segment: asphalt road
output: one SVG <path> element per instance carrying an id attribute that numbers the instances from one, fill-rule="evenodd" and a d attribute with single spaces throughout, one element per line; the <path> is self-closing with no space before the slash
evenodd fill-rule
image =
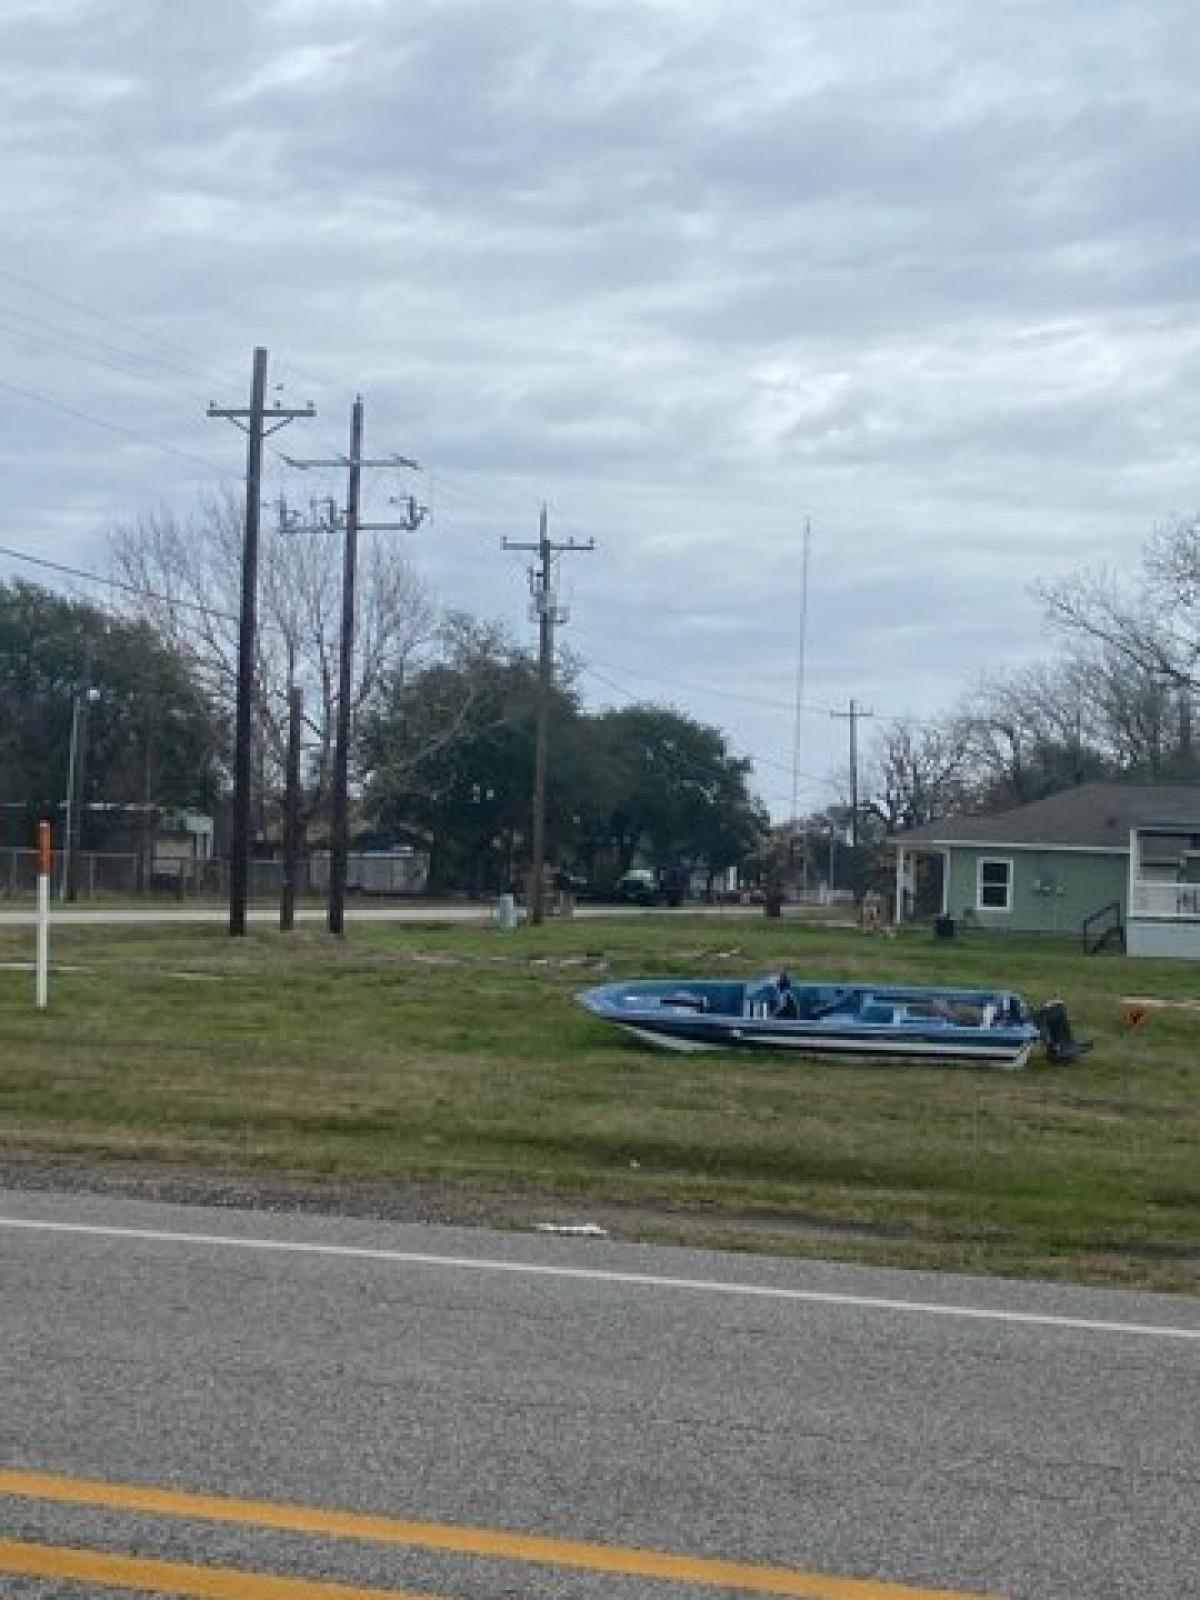
<path id="1" fill-rule="evenodd" d="M 0 1194 L 0 1595 L 144 1592 L 295 1599 L 370 1591 L 464 1597 L 598 1597 L 803 1594 L 814 1600 L 927 1600 L 946 1591 L 1045 1600 L 1180 1600 L 1200 1594 L 1200 1301 L 619 1245 L 603 1241 L 160 1205 L 104 1197 Z"/>

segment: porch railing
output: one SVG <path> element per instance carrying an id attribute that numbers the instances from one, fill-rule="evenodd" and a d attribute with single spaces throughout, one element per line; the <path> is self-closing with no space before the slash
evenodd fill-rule
<path id="1" fill-rule="evenodd" d="M 1134 880 L 1131 888 L 1129 914 L 1131 918 L 1145 918 L 1200 921 L 1200 883 L 1195 884 Z"/>
<path id="2" fill-rule="evenodd" d="M 1108 948 L 1125 949 L 1125 932 L 1120 901 L 1113 900 L 1084 918 L 1081 925 L 1082 942 L 1085 953 L 1096 954 Z"/>

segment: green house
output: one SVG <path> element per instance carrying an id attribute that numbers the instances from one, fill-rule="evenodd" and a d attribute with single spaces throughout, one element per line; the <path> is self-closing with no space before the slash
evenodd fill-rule
<path id="1" fill-rule="evenodd" d="M 1024 932 L 1074 932 L 1096 942 L 1106 936 L 1123 938 L 1130 954 L 1200 958 L 1200 785 L 1144 785 L 1093 782 L 1000 814 L 946 819 L 896 835 L 889 842 L 896 852 L 896 921 L 906 920 L 913 908 L 917 857 L 935 857 L 939 864 L 942 916 L 972 925 Z"/>

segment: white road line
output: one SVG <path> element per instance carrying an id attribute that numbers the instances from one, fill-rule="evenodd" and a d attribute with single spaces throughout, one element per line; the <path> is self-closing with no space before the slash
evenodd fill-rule
<path id="1" fill-rule="evenodd" d="M 789 1288 L 785 1287 L 535 1263 L 466 1257 L 333 1244 L 0 1217 L 1 1229 L 180 1245 L 312 1256 L 439 1269 L 466 1270 L 743 1297 L 797 1303 L 965 1319 L 975 1321 L 1200 1342 L 1200 1328 L 1103 1320 L 1042 1313 Z"/>

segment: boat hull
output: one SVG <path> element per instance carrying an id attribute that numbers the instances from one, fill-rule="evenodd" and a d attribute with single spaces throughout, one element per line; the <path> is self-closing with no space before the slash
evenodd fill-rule
<path id="1" fill-rule="evenodd" d="M 798 1005 L 822 1011 L 814 1016 L 778 1016 L 765 1013 L 756 997 L 763 986 L 717 981 L 648 980 L 608 985 L 579 994 L 579 1002 L 594 1015 L 644 1043 L 672 1051 L 781 1050 L 815 1058 L 883 1063 L 961 1064 L 1014 1069 L 1025 1064 L 1041 1035 L 1020 998 L 1005 993 L 820 984 L 791 986 Z M 962 1020 L 971 1011 L 978 1020 Z"/>

